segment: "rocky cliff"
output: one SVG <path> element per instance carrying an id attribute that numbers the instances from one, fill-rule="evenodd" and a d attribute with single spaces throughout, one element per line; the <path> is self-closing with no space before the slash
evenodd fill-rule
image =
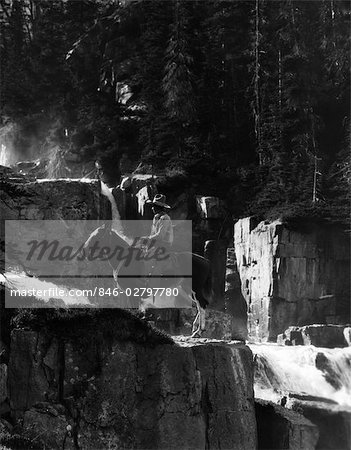
<path id="1" fill-rule="evenodd" d="M 107 199 L 100 194 L 100 183 L 96 180 L 62 179 L 29 181 L 24 179 L 20 181 L 7 176 L 0 177 L 0 216 L 2 220 L 58 220 L 62 219 L 67 220 L 95 220 L 101 218 L 111 218 L 110 205 Z"/>
<path id="2" fill-rule="evenodd" d="M 252 338 L 262 340 L 274 340 L 291 325 L 304 325 L 316 323 L 325 323 L 341 324 L 349 322 L 350 264 L 349 237 L 337 228 L 328 226 L 306 224 L 298 229 L 291 229 L 280 221 L 270 223 L 264 222 L 257 223 L 251 217 L 237 221 L 234 227 L 235 250 L 241 281 L 242 293 L 248 305 L 249 333 Z"/>
<path id="3" fill-rule="evenodd" d="M 258 448 L 261 450 L 287 449 L 292 450 L 314 450 L 317 443 L 319 434 L 317 426 L 301 415 L 271 402 L 257 399 L 255 404 L 256 406 L 256 415 L 258 427 Z"/>
<path id="4" fill-rule="evenodd" d="M 162 449 L 237 448 L 250 450 L 256 447 L 256 426 L 253 393 L 253 369 L 252 354 L 248 347 L 239 343 L 180 338 L 174 341 L 128 313 L 117 309 L 112 314 L 99 312 L 97 317 L 90 315 L 65 324 L 59 318 L 51 322 L 46 319 L 44 330 L 40 321 L 34 326 L 13 330 L 8 370 L 9 382 L 8 394 L 12 416 L 23 423 L 22 433 L 31 438 L 39 436 L 48 448 L 61 448 L 64 441 L 67 448 L 78 447 L 88 449 L 105 448 Z"/>

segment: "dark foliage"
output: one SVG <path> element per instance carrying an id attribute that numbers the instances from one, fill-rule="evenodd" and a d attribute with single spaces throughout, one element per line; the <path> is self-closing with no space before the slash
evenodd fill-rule
<path id="1" fill-rule="evenodd" d="M 131 2 L 80 0 L 29 1 L 33 8 L 29 12 L 26 1 L 16 0 L 6 9 L 1 28 L 1 122 L 3 126 L 2 138 L 8 146 L 29 156 L 48 153 L 52 147 L 59 147 L 67 157 L 83 162 L 99 159 L 110 182 L 119 182 L 121 155 L 126 154 L 136 167 L 139 162 L 168 177 L 185 173 L 198 193 L 215 194 L 227 199 L 235 217 L 249 213 L 265 216 L 284 215 L 289 208 L 295 212 L 313 210 L 333 221 L 348 221 L 350 174 L 348 169 L 350 6 L 346 1 L 251 0 L 247 1 L 188 1 L 184 0 Z"/>
<path id="2" fill-rule="evenodd" d="M 4 448 L 14 450 L 43 450 L 47 447 L 38 439 L 34 440 L 18 434 L 0 433 L 0 448 Z"/>
<path id="3" fill-rule="evenodd" d="M 112 310 L 78 309 L 31 309 L 21 310 L 13 320 L 15 328 L 26 328 L 42 332 L 51 336 L 64 337 L 65 340 L 70 341 L 75 345 L 79 345 L 85 347 L 90 345 L 97 340 L 102 339 L 107 342 L 126 341 L 126 340 L 151 346 L 174 343 L 170 336 L 163 332 L 154 328 L 135 314 L 128 311 L 116 308 Z"/>

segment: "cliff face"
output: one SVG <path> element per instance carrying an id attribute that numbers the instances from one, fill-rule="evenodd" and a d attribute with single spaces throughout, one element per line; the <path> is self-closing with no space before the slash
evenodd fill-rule
<path id="1" fill-rule="evenodd" d="M 256 425 L 253 392 L 253 369 L 252 354 L 248 347 L 242 344 L 181 338 L 173 343 L 162 337 L 153 337 L 153 332 L 144 328 L 140 330 L 135 320 L 128 319 L 127 329 L 130 336 L 105 335 L 106 323 L 97 324 L 96 334 L 102 333 L 105 337 L 92 343 L 83 327 L 72 342 L 67 336 L 58 338 L 46 332 L 15 330 L 12 337 L 9 367 L 9 392 L 11 411 L 14 416 L 23 419 L 24 431 L 31 436 L 40 436 L 49 448 L 61 448 L 64 439 L 68 448 L 78 445 L 85 449 L 108 448 L 178 448 L 190 449 L 207 448 L 237 448 L 250 450 L 256 447 Z M 145 331 L 149 336 L 144 340 L 139 338 Z"/>
<path id="2" fill-rule="evenodd" d="M 261 450 L 283 449 L 298 450 L 302 449 L 307 450 L 315 450 L 319 434 L 317 426 L 299 414 L 276 404 L 262 400 L 256 399 L 256 413 L 258 428 L 258 448 Z"/>
<path id="3" fill-rule="evenodd" d="M 335 228 L 310 226 L 308 232 L 304 231 L 290 230 L 279 221 L 268 223 L 263 222 L 256 224 L 250 217 L 237 221 L 234 228 L 235 251 L 241 280 L 242 293 L 248 303 L 249 333 L 252 337 L 264 340 L 275 340 L 277 336 L 291 325 L 303 325 L 315 323 L 346 323 L 349 319 L 349 283 L 350 257 L 348 236 Z"/>
<path id="4" fill-rule="evenodd" d="M 25 180 L 19 182 L 8 177 L 2 177 L 0 180 L 0 215 L 2 220 L 57 220 L 61 219 L 70 220 L 95 220 L 103 217 L 107 218 L 111 216 L 109 201 L 100 195 L 100 183 L 95 180 L 84 181 L 80 180 L 61 179 L 53 180 L 41 180 L 29 182 Z"/>

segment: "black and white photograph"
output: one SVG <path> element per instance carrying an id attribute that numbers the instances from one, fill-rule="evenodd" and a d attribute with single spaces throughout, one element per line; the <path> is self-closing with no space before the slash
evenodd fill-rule
<path id="1" fill-rule="evenodd" d="M 346 0 L 0 0 L 0 450 L 349 450 L 351 446 L 351 347 L 350 244 L 351 222 L 350 83 L 351 3 Z"/>

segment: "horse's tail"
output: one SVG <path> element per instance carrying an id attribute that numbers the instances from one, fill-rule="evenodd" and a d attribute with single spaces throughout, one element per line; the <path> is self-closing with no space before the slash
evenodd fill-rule
<path id="1" fill-rule="evenodd" d="M 208 271 L 206 279 L 202 289 L 202 295 L 206 303 L 203 307 L 206 308 L 208 304 L 209 304 L 213 303 L 214 297 L 214 293 L 212 285 L 212 272 L 211 267 L 209 262 L 208 261 L 209 266 L 208 267 Z"/>

